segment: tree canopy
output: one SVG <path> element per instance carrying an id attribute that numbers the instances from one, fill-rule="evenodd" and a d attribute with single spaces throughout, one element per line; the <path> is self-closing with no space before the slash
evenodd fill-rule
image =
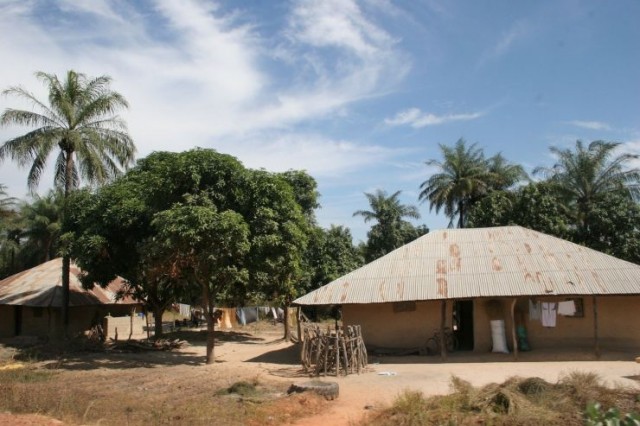
<path id="1" fill-rule="evenodd" d="M 73 254 L 85 272 L 84 282 L 105 284 L 118 275 L 130 281 L 138 293 L 156 293 L 149 300 L 160 300 L 154 310 L 160 317 L 172 290 L 187 286 L 200 288 L 204 305 L 210 310 L 215 305 L 227 303 L 241 303 L 251 297 L 279 301 L 286 304 L 295 296 L 302 274 L 302 256 L 306 246 L 309 220 L 298 200 L 306 198 L 295 194 L 295 188 L 280 174 L 247 169 L 233 157 L 203 148 L 180 153 L 157 152 L 139 161 L 138 165 L 121 178 L 99 190 L 95 195 L 78 195 L 74 199 L 74 225 L 76 232 Z"/>
<path id="2" fill-rule="evenodd" d="M 129 106 L 123 96 L 110 89 L 111 78 L 107 76 L 91 78 L 70 69 L 62 81 L 55 75 L 37 71 L 36 76 L 48 89 L 48 104 L 39 100 L 35 95 L 20 87 L 10 87 L 2 93 L 31 102 L 35 111 L 7 108 L 0 116 L 0 126 L 16 125 L 34 128 L 27 133 L 6 141 L 0 148 L 0 160 L 9 157 L 21 166 L 30 166 L 27 182 L 30 189 L 37 187 L 49 156 L 54 150 L 59 150 L 55 166 L 54 182 L 65 191 L 65 196 L 71 190 L 79 187 L 81 178 L 91 184 L 103 184 L 121 173 L 121 169 L 134 161 L 135 147 L 127 132 L 125 122 L 114 113 Z"/>
<path id="3" fill-rule="evenodd" d="M 375 193 L 364 193 L 372 210 L 359 210 L 353 213 L 353 216 L 360 216 L 364 218 L 365 223 L 372 221 L 376 222 L 367 234 L 368 239 L 364 248 L 365 261 L 369 262 L 386 254 L 413 240 L 429 230 L 425 227 L 415 227 L 404 218 L 421 218 L 416 206 L 402 204 L 399 199 L 400 190 L 388 196 L 386 191 L 378 189 Z"/>
<path id="4" fill-rule="evenodd" d="M 640 197 L 640 169 L 630 167 L 630 161 L 639 157 L 629 153 L 618 153 L 620 144 L 615 142 L 593 141 L 585 148 L 584 143 L 578 139 L 574 149 L 563 149 L 551 146 L 550 151 L 556 158 L 556 162 L 551 168 L 541 167 L 534 169 L 534 174 L 542 175 L 553 185 L 567 209 L 574 212 L 574 220 L 582 233 L 588 233 L 590 226 L 589 218 L 595 205 L 611 193 L 616 193 L 623 197 L 636 200 Z"/>
<path id="5" fill-rule="evenodd" d="M 425 163 L 430 167 L 435 167 L 437 171 L 420 185 L 419 201 L 429 201 L 431 211 L 435 208 L 436 214 L 443 210 L 445 215 L 450 218 L 450 226 L 452 226 L 457 215 L 457 226 L 461 228 L 467 226 L 467 214 L 472 205 L 493 190 L 504 190 L 527 178 L 522 166 L 510 163 L 500 154 L 487 159 L 482 148 L 477 147 L 475 143 L 467 146 L 465 139 L 459 139 L 453 147 L 439 144 L 443 159 L 439 160 L 431 159 Z"/>

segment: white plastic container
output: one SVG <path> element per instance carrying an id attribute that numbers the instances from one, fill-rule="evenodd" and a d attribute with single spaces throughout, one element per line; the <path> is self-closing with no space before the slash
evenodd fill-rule
<path id="1" fill-rule="evenodd" d="M 505 325 L 504 320 L 490 320 L 491 327 L 492 343 L 493 347 L 492 352 L 501 353 L 509 353 L 507 346 L 506 340 Z"/>

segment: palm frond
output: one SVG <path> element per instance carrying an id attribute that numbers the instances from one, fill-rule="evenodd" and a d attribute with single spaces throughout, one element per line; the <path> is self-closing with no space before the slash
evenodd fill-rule
<path id="1" fill-rule="evenodd" d="M 0 148 L 0 160 L 10 157 L 21 165 L 31 165 L 28 181 L 30 189 L 35 188 L 42 174 L 48 154 L 57 143 L 60 150 L 55 166 L 54 183 L 59 187 L 78 188 L 82 177 L 92 183 L 103 183 L 116 176 L 134 162 L 136 149 L 123 120 L 114 113 L 129 106 L 123 96 L 109 88 L 111 80 L 107 75 L 89 79 L 83 74 L 70 70 L 60 79 L 54 74 L 39 72 L 35 76 L 49 89 L 48 106 L 37 100 L 30 92 L 18 87 L 8 89 L 3 93 L 29 99 L 40 112 L 36 112 L 7 109 L 0 117 L 0 124 L 17 124 L 39 128 L 4 143 Z"/>

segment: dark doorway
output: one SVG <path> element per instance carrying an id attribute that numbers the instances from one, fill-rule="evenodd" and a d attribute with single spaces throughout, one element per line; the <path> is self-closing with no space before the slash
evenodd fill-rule
<path id="1" fill-rule="evenodd" d="M 14 306 L 14 315 L 15 335 L 17 336 L 21 335 L 22 331 L 22 306 Z"/>
<path id="2" fill-rule="evenodd" d="M 473 350 L 474 346 L 473 306 L 473 300 L 462 300 L 460 301 L 454 301 L 453 308 L 453 322 L 454 334 L 457 340 L 457 350 Z"/>

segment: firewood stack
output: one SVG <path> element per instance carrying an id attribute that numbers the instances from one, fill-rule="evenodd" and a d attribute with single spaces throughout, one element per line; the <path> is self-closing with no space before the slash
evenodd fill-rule
<path id="1" fill-rule="evenodd" d="M 318 324 L 311 324 L 304 327 L 303 334 L 304 338 L 301 353 L 301 361 L 306 373 L 317 376 L 321 375 L 325 376 L 329 374 L 334 375 L 360 373 L 367 365 L 367 351 L 363 341 L 360 326 L 356 325 L 333 329 L 329 326 L 324 332 Z"/>

